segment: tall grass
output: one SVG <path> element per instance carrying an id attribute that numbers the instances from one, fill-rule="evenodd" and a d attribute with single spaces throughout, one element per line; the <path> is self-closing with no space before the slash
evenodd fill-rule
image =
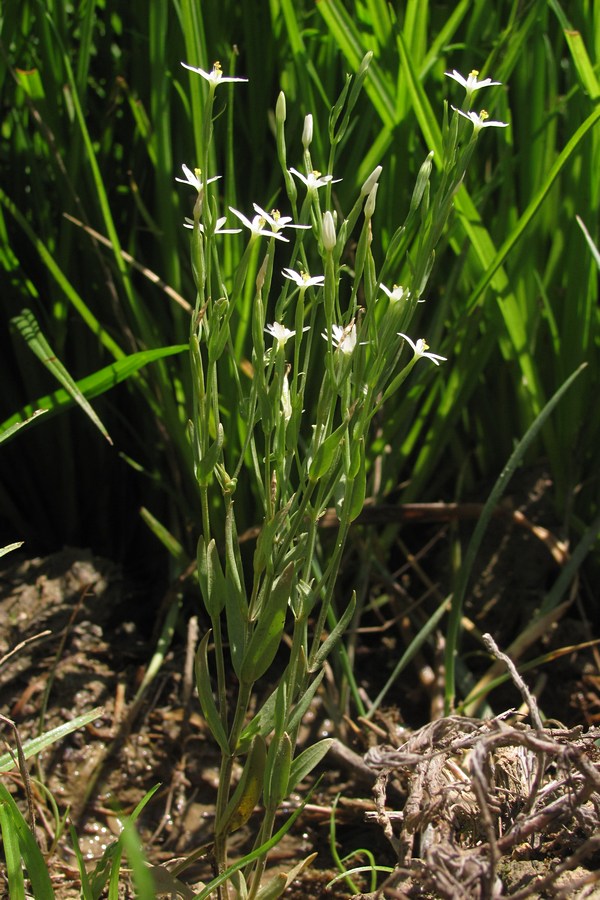
<path id="1" fill-rule="evenodd" d="M 600 166 L 598 55 L 600 48 L 600 3 L 590 0 L 567 13 L 557 0 L 489 4 L 481 0 L 438 5 L 418 0 L 390 6 L 380 0 L 201 4 L 188 0 L 122 6 L 98 0 L 72 4 L 9 0 L 0 10 L 0 92 L 4 117 L 0 195 L 0 260 L 4 277 L 0 418 L 9 429 L 40 406 L 61 412 L 73 404 L 77 386 L 93 405 L 115 448 L 98 438 L 80 412 L 36 419 L 4 453 L 0 501 L 8 539 L 85 542 L 118 556 L 130 552 L 134 511 L 143 498 L 146 522 L 172 551 L 178 573 L 194 554 L 198 531 L 210 521 L 213 534 L 232 533 L 221 504 L 203 493 L 188 435 L 193 379 L 181 345 L 187 343 L 197 287 L 185 264 L 188 244 L 182 216 L 193 213 L 188 194 L 173 181 L 183 162 L 223 175 L 222 208 L 293 204 L 293 190 L 282 193 L 274 108 L 281 87 L 287 98 L 286 134 L 301 134 L 305 113 L 314 116 L 313 163 L 325 173 L 338 166 L 345 179 L 327 190 L 336 209 L 348 211 L 369 172 L 382 165 L 372 250 L 387 261 L 379 277 L 386 285 L 411 283 L 423 247 L 418 244 L 418 220 L 398 236 L 399 211 L 406 211 L 423 161 L 432 149 L 437 178 L 442 174 L 451 110 L 438 122 L 447 93 L 460 106 L 460 90 L 443 72 L 478 70 L 505 85 L 490 96 L 490 117 L 511 123 L 500 135 L 487 131 L 454 198 L 455 211 L 431 255 L 426 304 L 416 307 L 411 333 L 423 335 L 448 361 L 440 379 L 434 367 L 381 407 L 366 440 L 366 496 L 373 500 L 458 499 L 494 481 L 525 432 L 526 461 L 542 460 L 553 478 L 555 508 L 579 565 L 596 537 L 599 493 L 597 462 L 600 422 L 593 414 L 598 368 L 598 270 L 577 215 L 597 246 Z M 231 455 L 245 453 L 245 433 L 239 414 L 240 383 L 252 376 L 252 315 L 259 264 L 258 246 L 245 256 L 244 236 L 230 235 L 219 261 L 219 278 L 231 291 L 239 258 L 245 258 L 232 343 L 239 368 L 221 379 L 218 415 L 206 417 L 206 447 L 219 443 L 213 423 L 222 421 Z M 218 58 L 227 72 L 249 77 L 253 89 L 242 96 L 224 87 L 217 96 L 209 145 L 205 93 L 198 78 L 180 67 L 180 60 L 209 70 Z M 329 144 L 338 123 L 329 116 L 349 73 L 356 76 L 367 51 L 374 54 L 351 123 Z M 238 530 L 253 527 L 268 495 L 241 478 L 235 493 Z M 462 572 L 450 621 L 449 660 L 460 645 L 460 611 L 468 573 Z M 341 261 L 342 291 L 348 290 L 361 253 L 359 230 Z M 446 610 L 444 602 L 421 625 L 407 656 L 427 640 Z M 583 362 L 587 367 L 551 416 L 542 411 Z M 358 712 L 367 713 L 343 651 L 340 661 Z M 304 400 L 309 421 L 318 413 L 319 391 L 308 388 Z M 43 367 L 24 344 L 32 321 Z M 565 577 L 544 605 L 548 612 L 568 585 Z M 302 153 L 297 140 L 287 163 L 301 169 Z M 455 704 L 453 671 L 445 690 L 449 710 Z M 388 529 L 382 539 L 385 554 L 396 534 Z M 18 870 L 19 848 L 14 844 L 11 869 Z M 204 709 L 213 710 L 205 682 Z M 226 708 L 221 670 L 219 702 Z"/>
<path id="2" fill-rule="evenodd" d="M 298 128 L 306 111 L 315 115 L 314 156 L 325 171 L 326 116 L 347 71 L 354 71 L 368 48 L 375 52 L 358 119 L 342 144 L 344 168 L 355 175 L 335 187 L 341 206 L 377 163 L 385 166 L 376 243 L 385 248 L 394 230 L 397 211 L 409 193 L 424 152 L 434 148 L 439 163 L 440 133 L 434 113 L 444 70 L 476 68 L 511 86 L 496 96 L 493 116 L 511 121 L 509 147 L 490 137 L 457 198 L 457 215 L 436 260 L 423 325 L 432 339 L 451 334 L 450 368 L 433 393 L 422 383 L 386 414 L 369 459 L 389 444 L 397 452 L 383 455 L 382 494 L 411 474 L 405 499 L 452 495 L 457 472 L 466 466 L 466 485 L 493 476 L 552 392 L 582 360 L 590 365 L 576 396 L 546 426 L 535 453 L 547 455 L 563 516 L 574 507 L 583 522 L 597 503 L 597 481 L 591 472 L 599 425 L 587 415 L 597 375 L 597 276 L 574 216 L 579 214 L 597 240 L 598 182 L 598 85 L 595 67 L 598 4 L 585 4 L 571 23 L 557 2 L 506 6 L 464 2 L 450 8 L 409 2 L 395 14 L 385 3 L 324 3 L 219 4 L 219 12 L 187 2 L 153 4 L 150 13 L 134 2 L 126 12 L 93 2 L 69 10 L 31 1 L 5 4 L 0 25 L 4 64 L 0 82 L 5 110 L 1 233 L 6 319 L 32 306 L 57 355 L 79 379 L 126 354 L 186 340 L 187 312 L 127 264 L 124 250 L 188 299 L 193 290 L 181 261 L 185 235 L 180 227 L 183 199 L 171 177 L 182 161 L 200 156 L 202 95 L 178 66 L 181 59 L 206 66 L 219 57 L 253 80 L 255 88 L 241 103 L 228 97 L 217 111 L 215 129 L 227 138 L 223 170 L 227 205 L 274 202 L 277 186 L 269 124 L 279 86 L 287 92 L 290 129 Z M 119 519 L 118 503 L 94 509 L 95 473 L 102 467 L 117 486 L 127 479 L 123 464 L 71 416 L 31 434 L 18 451 L 23 462 L 37 460 L 25 480 L 2 489 L 3 506 L 26 535 L 40 528 L 72 540 L 81 533 L 110 546 L 108 533 Z M 185 431 L 188 373 L 183 359 L 160 362 L 133 377 L 115 409 L 109 395 L 99 407 L 116 434 L 117 447 L 169 495 L 156 509 L 185 542 L 185 522 L 197 521 L 197 500 Z M 5 417 L 53 387 L 16 335 L 9 345 L 4 331 L 3 375 Z M 108 237 L 109 250 L 62 216 L 67 212 Z M 401 284 L 408 264 L 400 258 L 389 277 Z M 74 467 L 80 441 L 90 465 Z M 233 238 L 230 260 L 241 247 Z"/>

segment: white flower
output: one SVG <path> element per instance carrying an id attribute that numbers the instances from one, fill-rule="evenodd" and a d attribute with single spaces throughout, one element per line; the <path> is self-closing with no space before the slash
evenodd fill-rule
<path id="1" fill-rule="evenodd" d="M 501 82 L 492 81 L 490 77 L 482 80 L 478 80 L 479 70 L 472 70 L 466 80 L 456 69 L 451 72 L 445 72 L 444 74 L 458 82 L 462 86 L 464 87 L 469 98 L 476 90 L 493 85 L 501 85 Z"/>
<path id="2" fill-rule="evenodd" d="M 331 327 L 332 332 L 331 337 L 332 342 L 336 349 L 340 351 L 345 355 L 351 355 L 356 346 L 357 340 L 356 324 L 353 319 L 346 327 L 333 324 Z M 323 331 L 322 336 L 326 341 L 329 341 L 329 335 Z"/>
<path id="3" fill-rule="evenodd" d="M 216 60 L 211 71 L 207 72 L 200 68 L 191 66 L 182 62 L 181 64 L 187 69 L 201 75 L 205 79 L 207 80 L 214 89 L 218 84 L 226 82 L 247 82 L 248 78 L 234 77 L 227 77 L 223 76 L 221 65 L 219 61 Z"/>
<path id="4" fill-rule="evenodd" d="M 427 352 L 429 348 L 429 346 L 424 339 L 418 339 L 416 344 L 406 335 L 402 333 L 398 333 L 404 340 L 408 342 L 417 358 L 426 358 L 431 360 L 435 365 L 439 365 L 439 361 L 446 361 L 446 358 L 439 356 L 439 355 Z"/>
<path id="5" fill-rule="evenodd" d="M 298 177 L 305 185 L 309 191 L 315 191 L 319 188 L 325 186 L 329 183 L 337 183 L 343 179 L 334 179 L 332 175 L 323 175 L 315 169 L 306 176 L 303 175 L 294 168 L 290 168 L 289 171 Z"/>
<path id="6" fill-rule="evenodd" d="M 385 285 L 381 284 L 380 285 L 381 290 L 388 296 L 391 301 L 396 302 L 403 299 L 406 301 L 410 298 L 410 292 L 401 286 L 394 284 L 392 290 L 388 289 Z"/>
<path id="7" fill-rule="evenodd" d="M 286 228 L 309 229 L 313 226 L 298 224 L 292 224 L 292 216 L 281 216 L 279 210 L 273 209 L 270 215 L 255 202 L 253 205 L 255 212 L 269 224 L 274 232 L 279 232 Z"/>
<path id="8" fill-rule="evenodd" d="M 226 223 L 226 217 L 219 217 L 216 221 L 215 227 L 211 234 L 235 234 L 240 233 L 243 229 L 229 229 L 221 227 Z M 184 222 L 184 227 L 191 229 L 194 227 L 194 220 L 186 216 Z M 200 223 L 199 226 L 201 232 L 204 233 L 205 231 L 204 225 Z"/>
<path id="9" fill-rule="evenodd" d="M 175 180 L 181 183 L 188 184 L 196 188 L 197 192 L 201 192 L 205 186 L 221 178 L 221 176 L 215 176 L 204 181 L 200 180 L 202 175 L 200 168 L 195 168 L 193 172 L 188 166 L 182 163 L 182 169 L 186 178 L 175 178 Z"/>
<path id="10" fill-rule="evenodd" d="M 282 271 L 285 278 L 294 281 L 301 289 L 305 289 L 309 287 L 319 287 L 324 285 L 324 281 L 325 279 L 323 275 L 310 277 L 306 272 L 302 271 L 299 273 L 289 268 L 284 268 Z"/>
<path id="11" fill-rule="evenodd" d="M 284 235 L 275 231 L 266 230 L 264 227 L 267 223 L 267 219 L 263 215 L 259 214 L 255 215 L 251 221 L 244 215 L 233 207 L 229 207 L 230 211 L 234 213 L 251 232 L 252 237 L 263 236 L 275 238 L 287 242 L 289 241 Z"/>
<path id="12" fill-rule="evenodd" d="M 452 105 L 452 109 L 462 116 L 470 120 L 474 127 L 474 134 L 478 133 L 482 128 L 489 127 L 508 127 L 508 123 L 504 123 L 499 121 L 489 120 L 489 115 L 486 110 L 482 110 L 479 114 L 473 111 L 466 113 Z"/>
<path id="13" fill-rule="evenodd" d="M 276 322 L 267 325 L 264 330 L 274 338 L 281 346 L 285 345 L 286 341 L 290 338 L 294 336 L 296 332 L 292 330 L 290 330 L 280 323 Z"/>
<path id="14" fill-rule="evenodd" d="M 274 338 L 279 345 L 284 346 L 287 340 L 295 335 L 296 331 L 289 329 L 280 323 L 279 322 L 275 322 L 267 325 L 264 330 Z M 303 326 L 302 332 L 310 331 L 310 326 Z"/>

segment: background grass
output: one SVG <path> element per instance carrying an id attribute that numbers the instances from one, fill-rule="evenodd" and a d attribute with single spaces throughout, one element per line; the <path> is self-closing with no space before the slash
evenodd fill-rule
<path id="1" fill-rule="evenodd" d="M 355 72 L 367 49 L 375 55 L 355 119 L 340 148 L 336 203 L 347 212 L 351 195 L 376 164 L 383 164 L 374 243 L 384 249 L 408 207 L 416 174 L 430 148 L 440 161 L 440 116 L 445 98 L 460 105 L 463 90 L 442 73 L 455 68 L 466 75 L 473 67 L 506 85 L 492 94 L 478 94 L 493 118 L 510 122 L 509 130 L 484 132 L 466 183 L 456 198 L 457 211 L 437 260 L 416 328 L 448 362 L 440 379 L 432 368 L 396 405 L 386 404 L 367 457 L 382 464 L 378 495 L 410 500 L 457 499 L 490 484 L 545 402 L 582 361 L 589 366 L 529 451 L 529 461 L 543 460 L 554 480 L 557 515 L 575 542 L 597 512 L 599 419 L 592 414 L 598 373 L 598 272 L 574 215 L 579 214 L 597 243 L 599 197 L 598 60 L 600 2 L 584 2 L 566 16 L 558 2 L 464 2 L 453 4 L 273 0 L 262 3 L 132 2 L 48 3 L 8 0 L 0 14 L 0 98 L 2 105 L 0 240 L 2 299 L 0 421 L 56 386 L 9 323 L 25 307 L 31 308 L 55 353 L 77 380 L 134 352 L 187 341 L 188 313 L 125 261 L 123 250 L 190 302 L 194 300 L 183 215 L 190 212 L 191 195 L 173 181 L 182 164 L 199 165 L 202 94 L 197 78 L 180 67 L 180 60 L 209 69 L 215 59 L 251 80 L 241 91 L 218 98 L 215 128 L 222 155 L 209 163 L 222 176 L 226 203 L 244 210 L 281 202 L 273 129 L 274 104 L 280 87 L 287 93 L 289 162 L 299 166 L 302 120 L 309 110 L 316 117 L 313 157 L 326 172 L 327 116 L 348 72 Z M 185 430 L 189 377 L 186 355 L 156 361 L 93 403 L 115 443 L 110 448 L 77 410 L 36 425 L 2 450 L 2 538 L 24 538 L 31 549 L 83 543 L 119 559 L 146 560 L 157 546 L 137 513 L 143 502 L 191 553 L 200 517 Z M 253 498 L 249 492 L 237 501 L 242 523 L 253 525 Z M 108 248 L 64 216 L 65 212 L 107 237 Z M 403 283 L 409 261 L 398 258 L 390 283 Z M 242 237 L 230 240 L 229 279 Z"/>

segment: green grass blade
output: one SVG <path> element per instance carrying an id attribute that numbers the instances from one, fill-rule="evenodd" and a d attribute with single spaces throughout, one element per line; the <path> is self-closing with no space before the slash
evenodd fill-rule
<path id="1" fill-rule="evenodd" d="M 486 287 L 492 282 L 494 277 L 533 219 L 549 192 L 555 181 L 583 139 L 600 119 L 600 104 L 590 114 L 571 137 L 556 159 L 542 185 L 523 213 L 513 227 L 509 235 L 495 255 L 488 261 L 483 275 L 467 301 L 467 311 L 471 311 L 477 303 Z"/>
<path id="2" fill-rule="evenodd" d="M 448 611 L 450 599 L 446 598 L 415 636 L 394 668 L 394 669 L 383 687 L 369 708 L 366 718 L 371 718 L 378 709 L 398 677 L 418 652 L 434 629 L 436 628 L 443 616 Z"/>
<path id="3" fill-rule="evenodd" d="M 18 838 L 19 851 L 31 882 L 34 897 L 38 900 L 54 900 L 54 893 L 48 869 L 44 858 L 27 823 L 21 814 L 13 798 L 4 785 L 0 783 L 0 803 L 6 811 L 7 807 L 12 820 L 12 827 Z M 13 846 L 10 853 L 15 852 Z M 15 838 L 11 836 L 11 842 Z"/>
<path id="4" fill-rule="evenodd" d="M 101 716 L 104 712 L 100 706 L 92 710 L 54 728 L 40 736 L 24 743 L 22 748 L 25 759 L 32 757 L 58 741 Z M 10 772 L 15 766 L 14 757 L 9 753 L 5 753 L 0 758 L 0 773 Z"/>
<path id="5" fill-rule="evenodd" d="M 194 896 L 193 900 L 208 900 L 214 890 L 229 879 L 233 874 L 263 856 L 279 843 L 302 813 L 319 783 L 319 778 L 315 785 L 310 789 L 298 808 L 292 814 L 283 825 L 271 838 L 229 867 Z"/>
<path id="6" fill-rule="evenodd" d="M 18 833 L 14 820 L 13 809 L 3 799 L 0 794 L 0 825 L 8 885 L 8 896 L 17 900 L 25 900 L 25 888 Z"/>
<path id="7" fill-rule="evenodd" d="M 78 837 L 74 827 L 71 824 L 69 829 L 70 833 L 71 841 L 76 857 L 81 885 L 81 900 L 96 900 L 93 892 L 91 882 L 85 864 Z"/>
<path id="8" fill-rule="evenodd" d="M 189 348 L 187 344 L 183 344 L 138 352 L 124 358 L 76 382 L 76 386 L 83 396 L 91 399 L 104 393 L 133 375 L 146 365 L 156 360 L 187 352 Z M 42 412 L 46 412 L 51 417 L 72 407 L 76 400 L 65 390 L 60 390 L 40 398 L 0 424 L 0 442 L 14 435 L 14 429 L 33 420 Z"/>
<path id="9" fill-rule="evenodd" d="M 34 410 L 29 417 L 22 421 L 20 420 L 9 425 L 5 429 L 0 426 L 0 443 L 14 437 L 17 432 L 22 428 L 30 424 L 41 415 L 48 411 L 45 409 L 39 408 Z"/>
<path id="10" fill-rule="evenodd" d="M 506 488 L 520 461 L 551 413 L 586 366 L 582 365 L 563 383 L 536 418 L 516 447 L 489 495 L 473 533 L 458 575 L 456 586 L 452 597 L 446 647 L 446 691 L 445 702 L 446 714 L 450 714 L 454 707 L 456 659 L 462 610 L 468 582 L 470 578 L 477 553 L 495 507 Z"/>
<path id="11" fill-rule="evenodd" d="M 19 316 L 13 317 L 12 321 L 15 326 L 34 354 L 48 370 L 62 385 L 73 401 L 77 403 L 111 445 L 113 443 L 105 427 L 84 395 L 78 387 L 75 381 L 61 362 L 57 357 L 41 330 L 31 310 L 24 309 Z"/>
<path id="12" fill-rule="evenodd" d="M 38 253 L 43 263 L 69 301 L 93 334 L 98 337 L 105 349 L 116 359 L 122 358 L 125 354 L 116 342 L 111 338 L 91 311 L 88 306 L 64 274 L 55 260 L 53 255 L 35 233 L 16 205 L 0 187 L 0 201 L 17 222 L 29 239 Z"/>
<path id="13" fill-rule="evenodd" d="M 152 873 L 146 864 L 140 838 L 132 821 L 128 817 L 125 821 L 121 837 L 124 851 L 128 859 L 132 872 L 132 879 L 138 900 L 156 900 L 156 889 Z"/>

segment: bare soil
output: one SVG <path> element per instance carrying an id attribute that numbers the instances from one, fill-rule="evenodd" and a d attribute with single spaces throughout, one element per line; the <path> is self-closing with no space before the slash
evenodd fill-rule
<path id="1" fill-rule="evenodd" d="M 271 865 L 285 872 L 314 851 L 318 855 L 308 871 L 287 890 L 286 898 L 411 897 L 450 898 L 600 897 L 600 659 L 591 626 L 581 604 L 586 595 L 584 584 L 546 620 L 543 632 L 531 628 L 533 613 L 561 568 L 561 545 L 554 530 L 539 525 L 545 491 L 537 480 L 528 484 L 525 526 L 510 510 L 499 516 L 488 533 L 465 614 L 466 649 L 482 657 L 471 669 L 483 683 L 506 669 L 500 660 L 493 669 L 476 636 L 486 630 L 518 661 L 547 657 L 522 678 L 508 680 L 489 697 L 494 709 L 475 704 L 452 717 L 442 716 L 439 669 L 443 643 L 441 632 L 418 654 L 372 719 L 335 719 L 340 700 L 332 670 L 307 721 L 303 742 L 329 734 L 337 739 L 320 772 L 322 778 L 296 826 L 271 855 Z M 51 807 L 37 780 L 49 788 L 62 815 L 68 809 L 90 867 L 121 829 L 120 816 L 130 813 L 149 789 L 161 783 L 138 823 L 145 851 L 152 865 L 166 867 L 210 842 L 219 761 L 186 672 L 186 650 L 196 639 L 186 614 L 162 667 L 138 703 L 133 701 L 158 637 L 117 567 L 82 550 L 65 550 L 44 560 L 10 556 L 0 578 L 0 711 L 15 723 L 21 743 L 94 707 L 103 708 L 97 720 L 42 753 L 31 767 L 37 836 L 48 857 L 57 898 L 79 897 L 78 870 L 68 834 L 58 837 Z M 415 632 L 448 591 L 444 549 L 449 527 L 442 516 L 423 516 L 394 545 L 393 585 L 383 579 L 370 590 L 375 603 L 364 614 L 354 652 L 354 669 L 365 698 L 375 698 Z M 329 841 L 333 821 L 337 851 L 349 868 L 369 864 L 365 850 L 390 871 L 373 885 L 362 874 L 327 886 L 338 874 Z M 204 856 L 182 874 L 182 897 L 191 897 L 211 875 L 210 856 Z M 232 841 L 232 858 L 251 848 L 254 819 Z M 3 777 L 26 810 L 21 776 L 17 768 Z M 353 580 L 352 561 L 361 556 L 360 534 L 347 563 L 346 577 Z M 302 790 L 283 806 L 281 823 L 301 801 Z M 5 728 L 4 741 L 15 749 L 14 733 Z M 526 704 L 525 681 L 538 697 Z M 8 896 L 0 867 L 0 896 Z M 152 613 L 159 629 L 164 610 Z M 538 704 L 546 719 L 536 721 Z M 190 612 L 197 602 L 191 590 Z"/>

